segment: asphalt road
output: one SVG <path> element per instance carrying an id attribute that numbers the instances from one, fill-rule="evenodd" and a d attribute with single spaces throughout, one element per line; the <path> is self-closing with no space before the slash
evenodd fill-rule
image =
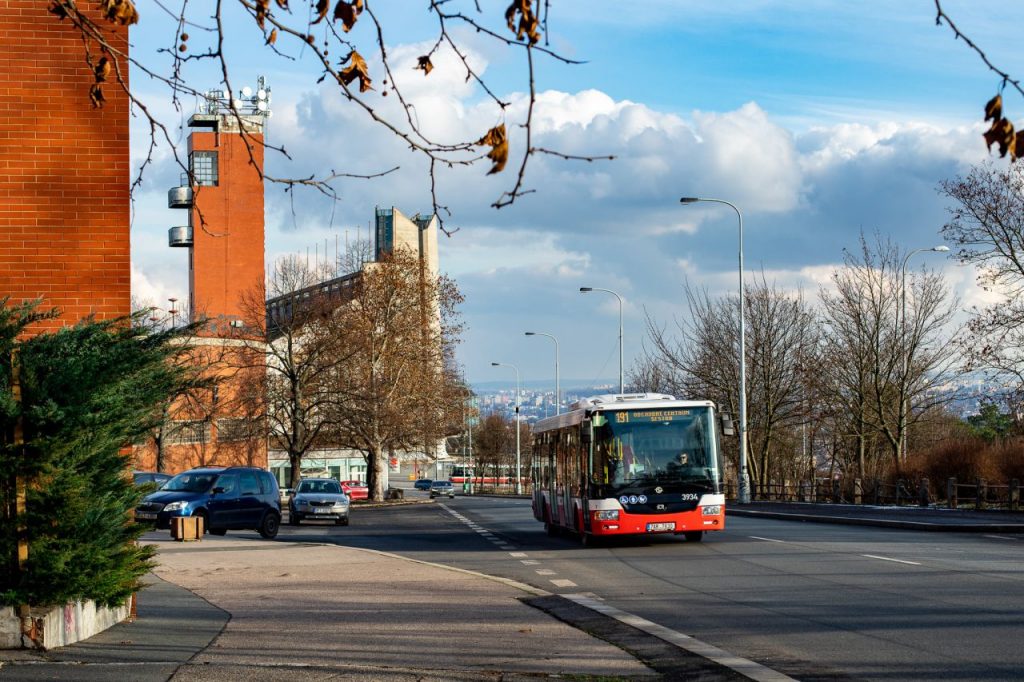
<path id="1" fill-rule="evenodd" d="M 283 528 L 279 540 L 329 542 L 380 550 L 519 580 L 559 594 L 591 595 L 612 606 L 800 679 L 1015 680 L 1024 677 L 1024 610 L 1024 539 L 1020 536 L 936 533 L 731 517 L 726 532 L 708 534 L 701 544 L 671 536 L 585 549 L 573 538 L 548 538 L 532 516 L 528 500 L 459 497 L 430 504 L 383 509 L 353 509 L 351 527 L 307 525 Z"/>

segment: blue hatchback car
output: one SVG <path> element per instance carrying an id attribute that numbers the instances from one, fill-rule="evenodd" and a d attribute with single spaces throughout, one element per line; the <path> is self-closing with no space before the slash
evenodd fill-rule
<path id="1" fill-rule="evenodd" d="M 280 496 L 276 479 L 267 471 L 252 467 L 231 467 L 225 468 L 205 467 L 190 470 L 176 475 L 159 490 L 146 496 L 135 509 L 135 520 L 139 523 L 150 523 L 161 529 L 169 528 L 173 517 L 197 516 L 204 518 L 204 527 L 212 534 L 223 535 L 229 530 L 257 530 L 263 538 L 274 538 L 278 533 L 281 517 Z"/>

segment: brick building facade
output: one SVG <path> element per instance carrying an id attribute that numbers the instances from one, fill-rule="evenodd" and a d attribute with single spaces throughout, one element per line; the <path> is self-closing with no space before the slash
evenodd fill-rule
<path id="1" fill-rule="evenodd" d="M 61 317 L 35 325 L 37 331 L 73 324 L 89 314 L 104 320 L 130 313 L 130 194 L 129 119 L 127 96 L 116 83 L 108 83 L 104 90 L 106 102 L 102 109 L 94 109 L 88 96 L 95 77 L 86 62 L 82 40 L 75 28 L 47 11 L 48 3 L 41 0 L 0 0 L 0 161 L 0 296 L 10 296 L 13 302 L 44 297 L 44 307 L 59 307 Z M 111 32 L 113 43 L 127 50 L 127 29 L 110 24 L 94 13 L 95 21 Z"/>

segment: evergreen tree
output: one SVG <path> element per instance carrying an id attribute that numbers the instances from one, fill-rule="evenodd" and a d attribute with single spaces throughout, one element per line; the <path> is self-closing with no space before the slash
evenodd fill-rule
<path id="1" fill-rule="evenodd" d="M 135 543 L 145 529 L 134 524 L 131 515 L 141 495 L 131 480 L 126 446 L 139 439 L 159 421 L 163 405 L 187 379 L 184 370 L 169 361 L 176 351 L 172 331 L 159 333 L 134 325 L 126 318 L 104 322 L 88 321 L 56 332 L 20 340 L 19 335 L 37 314 L 29 307 L 6 309 L 0 315 L 0 355 L 4 360 L 0 391 L 0 413 L 5 433 L 0 452 L 0 470 L 8 473 L 1 490 L 5 511 L 0 541 L 5 560 L 0 569 L 0 603 L 48 605 L 89 598 L 104 606 L 122 603 L 140 586 L 139 580 L 152 566 L 153 548 Z M 17 528 L 23 526 L 28 545 L 28 562 L 19 570 L 17 560 Z M 25 483 L 26 509 L 23 515 L 15 514 L 16 476 Z M 12 396 L 12 368 L 15 363 L 20 377 L 21 401 Z M 12 438 L 19 417 L 25 442 L 17 447 Z"/>
<path id="2" fill-rule="evenodd" d="M 1002 413 L 998 405 L 993 402 L 986 402 L 981 405 L 979 414 L 968 416 L 966 420 L 971 430 L 972 434 L 990 443 L 1009 435 L 1013 428 L 1014 423 L 1011 415 Z"/>

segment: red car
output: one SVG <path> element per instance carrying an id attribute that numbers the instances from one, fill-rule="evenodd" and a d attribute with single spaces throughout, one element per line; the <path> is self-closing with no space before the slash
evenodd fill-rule
<path id="1" fill-rule="evenodd" d="M 345 494 L 349 496 L 350 499 L 355 500 L 368 498 L 368 486 L 364 482 L 356 480 L 350 480 L 348 481 L 341 481 L 341 486 Z"/>

